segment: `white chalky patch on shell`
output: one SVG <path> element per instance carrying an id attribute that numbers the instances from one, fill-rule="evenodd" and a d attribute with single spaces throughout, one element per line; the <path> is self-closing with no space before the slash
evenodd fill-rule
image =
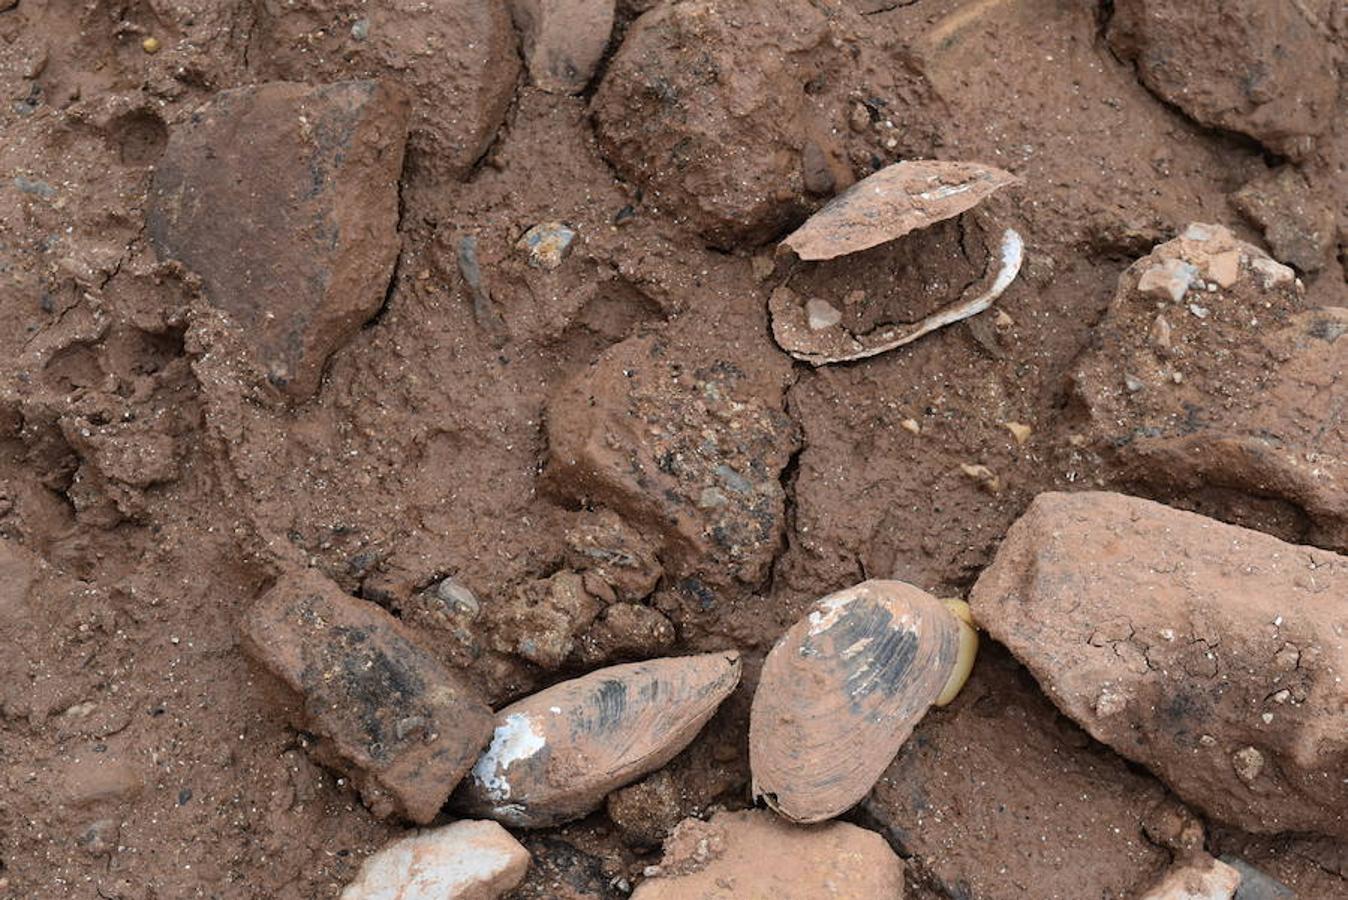
<path id="1" fill-rule="evenodd" d="M 473 767 L 472 775 L 484 788 L 489 798 L 496 802 L 505 801 L 511 797 L 511 787 L 506 776 L 509 768 L 514 762 L 531 757 L 545 745 L 544 737 L 535 730 L 532 722 L 527 714 L 517 713 L 507 716 L 505 722 L 496 728 L 489 748 Z"/>
<path id="2" fill-rule="evenodd" d="M 808 619 L 810 624 L 809 635 L 816 635 L 826 630 L 836 623 L 844 607 L 857 598 L 855 594 L 851 595 L 835 595 L 825 598 L 818 603 L 816 609 L 809 614 Z"/>
<path id="3" fill-rule="evenodd" d="M 986 295 L 990 300 L 1000 296 L 1016 277 L 1023 263 L 1024 249 L 1023 238 L 1013 229 L 1006 229 L 1001 239 L 1000 250 L 1002 265 L 992 287 Z"/>

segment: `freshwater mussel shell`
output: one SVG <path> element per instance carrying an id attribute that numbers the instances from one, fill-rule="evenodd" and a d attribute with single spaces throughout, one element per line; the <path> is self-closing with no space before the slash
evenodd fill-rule
<path id="1" fill-rule="evenodd" d="M 1004 170 L 973 162 L 927 160 L 897 162 L 868 176 L 838 195 L 780 243 L 804 260 L 825 260 L 867 249 L 968 211 L 1001 188 L 1020 183 L 1020 179 Z"/>
<path id="2" fill-rule="evenodd" d="M 551 687 L 499 710 L 491 745 L 461 784 L 454 804 L 468 814 L 489 817 L 515 827 L 543 828 L 586 815 L 598 807 L 609 792 L 661 767 L 686 747 L 739 683 L 741 665 L 737 652 L 723 652 L 694 656 L 657 659 L 605 668 Z"/>
<path id="3" fill-rule="evenodd" d="M 950 679 L 959 651 L 959 623 L 940 601 L 906 582 L 873 579 L 817 601 L 805 617 L 790 628 L 767 657 L 751 708 L 750 753 L 754 795 L 784 816 L 801 824 L 822 821 L 848 810 L 867 794 Z"/>

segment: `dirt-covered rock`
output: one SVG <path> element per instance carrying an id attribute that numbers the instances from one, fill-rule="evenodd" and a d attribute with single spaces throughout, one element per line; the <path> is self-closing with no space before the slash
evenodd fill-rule
<path id="1" fill-rule="evenodd" d="M 521 32 L 524 53 L 532 83 L 544 90 L 556 93 L 578 93 L 588 85 L 607 46 L 615 17 L 615 0 L 510 0 L 510 9 L 516 25 Z"/>
<path id="2" fill-rule="evenodd" d="M 516 35 L 506 3 L 475 0 L 395 0 L 372 4 L 354 0 L 264 0 L 249 55 L 264 77 L 313 82 L 360 76 L 393 79 L 403 85 L 413 101 L 408 161 L 415 174 L 436 183 L 465 176 L 494 140 L 514 92 L 520 68 Z"/>
<path id="3" fill-rule="evenodd" d="M 375 81 L 349 81 L 315 87 L 289 83 L 273 83 L 223 92 L 174 129 L 155 174 L 147 222 L 150 236 L 162 259 L 176 259 L 200 277 L 206 299 L 231 317 L 252 347 L 271 382 L 297 400 L 315 393 L 326 361 L 381 307 L 398 252 L 398 188 L 407 131 L 408 99 L 395 86 Z"/>
<path id="4" fill-rule="evenodd" d="M 548 481 L 558 494 L 578 501 L 603 504 L 648 534 L 658 535 L 664 568 L 678 578 L 698 574 L 715 584 L 735 580 L 751 585 L 764 577 L 778 547 L 784 524 L 784 492 L 779 478 L 798 442 L 797 430 L 776 401 L 746 393 L 740 383 L 746 378 L 730 359 L 694 368 L 668 357 L 668 345 L 659 338 L 635 338 L 612 347 L 591 368 L 562 385 L 548 405 Z"/>
<path id="5" fill-rule="evenodd" d="M 1308 308 L 1293 272 L 1221 227 L 1195 224 L 1130 267 L 1120 278 L 1117 294 L 1073 374 L 1073 389 L 1085 415 L 1077 433 L 1084 447 L 1098 453 L 1109 476 L 1124 486 L 1143 486 L 1158 497 L 1202 505 L 1204 512 L 1237 522 L 1251 505 L 1263 509 L 1285 539 L 1348 550 L 1348 420 L 1342 412 L 1348 391 L 1348 308 Z"/>
<path id="6" fill-rule="evenodd" d="M 566 534 L 568 563 L 575 569 L 600 580 L 621 600 L 638 601 L 650 595 L 663 573 L 655 548 L 644 536 L 611 510 L 583 513 L 580 519 Z"/>
<path id="7" fill-rule="evenodd" d="M 903 864 L 880 835 L 848 823 L 831 822 L 808 828 L 793 826 L 765 810 L 719 813 L 708 822 L 686 819 L 669 838 L 655 875 L 637 887 L 632 900 L 710 900 L 719 896 L 779 898 L 783 900 L 824 900 L 848 898 L 903 898 Z"/>
<path id="8" fill-rule="evenodd" d="M 1041 494 L 1015 525 L 972 591 L 971 603 L 979 623 L 1026 664 L 1051 699 L 1096 738 L 1157 773 L 1182 799 L 1211 816 L 1253 832 L 1307 831 L 1340 837 L 1348 835 L 1348 733 L 1348 642 L 1343 629 L 1343 598 L 1348 596 L 1348 558 L 1139 499 L 1107 492 Z"/>
<path id="9" fill-rule="evenodd" d="M 318 758 L 349 772 L 376 815 L 401 814 L 421 824 L 431 821 L 490 740 L 493 728 L 491 709 L 457 676 L 417 643 L 405 626 L 375 605 L 349 596 L 319 573 L 308 571 L 289 574 L 258 601 L 242 622 L 244 650 L 288 687 L 300 702 L 294 712 L 298 725 L 319 737 Z"/>
<path id="10" fill-rule="evenodd" d="M 1231 866 L 1204 854 L 1198 854 L 1193 857 L 1177 862 L 1158 883 L 1139 896 L 1138 900 L 1232 900 L 1242 882 L 1241 873 Z"/>
<path id="11" fill-rule="evenodd" d="M 699 1 L 661 4 L 635 21 L 611 62 L 595 98 L 593 112 L 601 148 L 621 173 L 646 188 L 648 204 L 687 223 L 717 245 L 764 242 L 801 219 L 824 198 L 850 185 L 854 178 L 847 160 L 849 94 L 871 96 L 868 73 L 856 58 L 864 49 L 851 43 L 853 11 L 839 4 L 815 4 L 800 0 L 766 6 L 746 0 Z"/>
<path id="12" fill-rule="evenodd" d="M 547 578 L 528 582 L 520 586 L 508 599 L 488 605 L 488 617 L 495 627 L 497 650 L 514 653 L 545 669 L 555 669 L 562 665 L 574 650 L 577 635 L 586 629 L 604 607 L 604 601 L 588 592 L 581 576 L 569 570 L 562 570 Z"/>
<path id="13" fill-rule="evenodd" d="M 1165 101 L 1175 105 L 1201 124 L 1240 132 L 1256 139 L 1275 152 L 1297 158 L 1305 156 L 1328 125 L 1336 99 L 1335 64 L 1341 56 L 1329 34 L 1333 0 L 1277 3 L 1255 0 L 1117 0 L 1107 35 L 1116 54 L 1135 64 L 1143 83 Z"/>

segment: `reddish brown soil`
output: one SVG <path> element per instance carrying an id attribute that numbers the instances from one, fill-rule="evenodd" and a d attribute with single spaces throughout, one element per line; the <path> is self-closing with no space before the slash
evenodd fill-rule
<path id="1" fill-rule="evenodd" d="M 771 340 L 761 256 L 845 177 L 795 179 L 744 228 L 724 227 L 722 204 L 676 214 L 627 178 L 657 178 L 620 146 L 647 139 L 612 123 L 602 151 L 590 105 L 622 94 L 549 95 L 528 85 L 506 17 L 477 0 L 385 4 L 359 47 L 347 38 L 366 4 L 341 0 L 0 0 L 0 562 L 0 895 L 25 898 L 334 898 L 365 857 L 405 827 L 371 815 L 347 780 L 313 761 L 275 686 L 240 651 L 240 616 L 285 567 L 316 566 L 349 592 L 386 606 L 497 707 L 597 663 L 583 647 L 545 670 L 515 652 L 535 618 L 489 612 L 575 562 L 566 535 L 589 520 L 587 489 L 548 469 L 548 410 L 560 387 L 628 338 L 648 338 L 686 373 L 712 372 L 782 422 L 791 454 L 777 478 L 785 497 L 756 581 L 701 570 L 650 515 L 629 517 L 667 569 L 646 602 L 676 627 L 671 654 L 736 647 L 745 654 L 745 684 L 671 766 L 583 822 L 522 836 L 535 862 L 518 898 L 619 897 L 659 855 L 653 845 L 684 815 L 748 805 L 747 704 L 766 650 L 812 599 L 868 577 L 901 578 L 941 597 L 965 594 L 1011 524 L 1038 492 L 1131 484 L 1073 442 L 1066 381 L 1130 262 L 1192 221 L 1223 222 L 1248 241 L 1262 241 L 1228 197 L 1285 159 L 1238 133 L 1199 123 L 1153 93 L 1104 38 L 1111 3 L 1048 0 L 853 0 L 840 15 L 882 103 L 858 95 L 863 130 L 810 152 L 853 179 L 901 157 L 975 160 L 1011 170 L 1026 183 L 990 199 L 986 212 L 1026 236 L 1027 266 L 993 312 L 862 364 L 815 369 L 792 362 Z M 400 79 L 413 98 L 412 132 L 401 182 L 401 252 L 383 310 L 331 359 L 315 398 L 295 405 L 260 380 L 242 334 L 204 301 L 195 275 L 158 259 L 146 236 L 146 198 L 170 129 L 221 90 L 282 78 L 320 82 L 376 74 Z M 992 644 L 961 699 L 927 717 L 853 821 L 881 830 L 905 859 L 910 894 L 923 898 L 1129 897 L 1157 878 L 1170 856 L 1142 822 L 1167 789 L 1065 720 L 1006 652 Z M 1317 96 L 1339 96 L 1311 152 L 1298 142 L 1295 160 L 1339 217 L 1334 244 L 1319 272 L 1304 274 L 1307 305 L 1348 306 L 1342 244 L 1348 206 L 1348 109 L 1338 71 L 1318 70 Z M 1310 898 L 1348 897 L 1348 853 L 1330 841 L 1209 829 L 1208 850 L 1237 853 Z M 1161 499 L 1306 542 L 1310 526 L 1284 503 L 1179 493 Z M 553 273 L 529 267 L 514 243 L 531 224 L 564 220 L 580 234 L 575 252 Z M 800 64 L 823 84 L 800 121 L 828 106 L 844 134 L 850 107 L 841 54 L 821 43 Z M 505 334 L 482 328 L 455 262 L 457 239 L 472 234 Z M 781 141 L 792 120 L 698 169 L 701 178 L 770 177 L 753 148 Z M 913 250 L 861 256 L 869 267 L 838 274 L 897 311 L 924 313 L 885 291 L 882 269 Z M 427 588 L 449 574 L 474 591 L 486 612 L 466 627 Z M 1348 40 L 1342 14 L 1306 0 L 1335 47 Z M 642 641 L 605 635 L 600 656 L 651 655 Z M 619 2 L 613 48 L 629 30 L 649 0 Z M 986 464 L 1003 484 L 994 494 L 959 466 Z M 1033 426 L 1024 446 L 1004 426 L 1009 420 Z M 952 225 L 914 239 L 950 243 Z M 1213 26 L 1208 49 L 1238 35 Z"/>

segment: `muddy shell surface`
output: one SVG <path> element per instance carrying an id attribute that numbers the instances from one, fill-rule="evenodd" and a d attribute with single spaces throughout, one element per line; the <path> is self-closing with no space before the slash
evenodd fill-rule
<path id="1" fill-rule="evenodd" d="M 933 161 L 902 161 L 873 173 L 833 199 L 781 242 L 804 260 L 825 260 L 871 248 L 967 211 L 999 189 L 1020 182 L 1017 177 L 1001 169 L 976 163 Z"/>
<path id="2" fill-rule="evenodd" d="M 726 652 L 686 657 L 657 659 L 605 668 L 559 684 L 514 703 L 498 712 L 492 743 L 460 786 L 454 802 L 459 809 L 521 828 L 546 827 L 588 814 L 600 805 L 608 793 L 664 765 L 687 746 L 739 683 L 741 668 L 738 653 Z"/>
<path id="3" fill-rule="evenodd" d="M 823 598 L 783 636 L 766 659 L 751 708 L 750 755 L 754 795 L 784 816 L 799 823 L 821 822 L 845 811 L 865 797 L 950 678 L 959 652 L 959 623 L 939 600 L 902 581 L 871 580 Z"/>

